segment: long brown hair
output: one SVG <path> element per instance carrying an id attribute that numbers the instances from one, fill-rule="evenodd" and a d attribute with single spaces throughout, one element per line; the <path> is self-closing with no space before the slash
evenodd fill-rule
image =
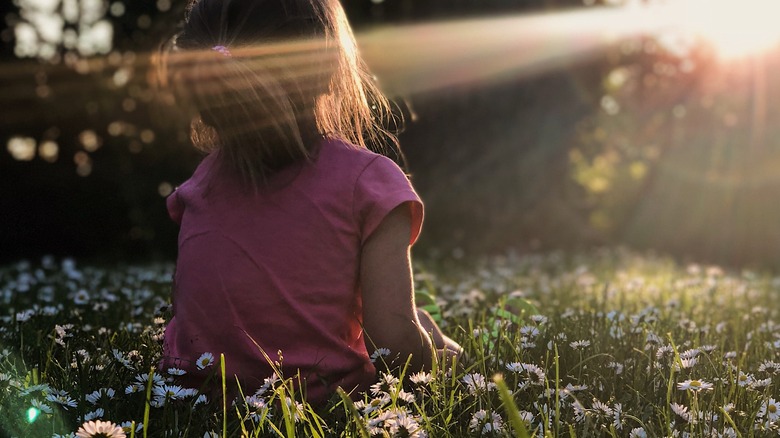
<path id="1" fill-rule="evenodd" d="M 312 158 L 313 147 L 321 137 L 335 137 L 360 147 L 390 143 L 397 146 L 396 138 L 383 127 L 393 118 L 387 100 L 378 88 L 358 53 L 355 39 L 339 0 L 193 0 L 188 7 L 182 29 L 166 46 L 162 55 L 162 78 L 173 92 L 179 106 L 193 111 L 192 140 L 196 148 L 206 151 L 219 149 L 225 164 L 246 182 L 254 186 L 261 184 L 273 173 L 291 163 Z"/>

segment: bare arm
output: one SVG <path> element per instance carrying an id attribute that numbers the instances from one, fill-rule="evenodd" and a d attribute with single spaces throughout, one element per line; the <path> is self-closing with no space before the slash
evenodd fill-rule
<path id="1" fill-rule="evenodd" d="M 361 257 L 360 279 L 363 298 L 364 327 L 367 347 L 370 351 L 381 347 L 390 349 L 392 357 L 399 354 L 400 365 L 411 355 L 411 370 L 430 370 L 434 359 L 433 351 L 438 350 L 440 354 L 455 355 L 441 337 L 441 333 L 432 321 L 435 330 L 426 330 L 420 320 L 414 302 L 413 286 L 409 250 L 409 239 L 411 223 L 408 205 L 401 205 L 389 213 L 364 245 Z M 432 345 L 429 332 L 433 332 L 434 343 L 443 345 Z"/>

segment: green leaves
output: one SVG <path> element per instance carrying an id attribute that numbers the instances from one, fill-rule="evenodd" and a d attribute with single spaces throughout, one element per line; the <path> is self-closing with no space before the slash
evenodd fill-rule
<path id="1" fill-rule="evenodd" d="M 419 289 L 415 291 L 415 299 L 417 307 L 422 309 L 428 312 L 437 324 L 441 324 L 443 319 L 440 307 L 438 305 L 435 301 L 434 297 L 425 290 L 423 289 Z"/>

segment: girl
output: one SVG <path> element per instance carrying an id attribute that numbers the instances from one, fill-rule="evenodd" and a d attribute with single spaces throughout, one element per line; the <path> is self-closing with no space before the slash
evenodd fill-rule
<path id="1" fill-rule="evenodd" d="M 375 369 L 367 352 L 387 347 L 402 365 L 411 356 L 411 370 L 430 369 L 434 360 L 457 357 L 461 348 L 442 333 L 428 316 L 419 317 L 414 304 L 409 248 L 419 236 L 424 206 L 401 170 L 390 160 L 365 148 L 391 136 L 380 127 L 388 104 L 365 71 L 343 11 L 337 0 L 194 0 L 188 8 L 183 28 L 170 44 L 164 74 L 180 106 L 193 111 L 192 138 L 195 146 L 209 153 L 192 176 L 166 200 L 170 216 L 180 224 L 179 249 L 173 295 L 173 316 L 165 332 L 163 367 L 185 367 L 190 385 L 200 386 L 210 371 L 206 353 L 225 354 L 228 382 L 238 380 L 244 393 L 251 394 L 273 373 L 271 364 L 279 365 L 285 377 L 297 376 L 308 402 L 324 402 L 338 386 L 355 394 L 375 382 Z"/>

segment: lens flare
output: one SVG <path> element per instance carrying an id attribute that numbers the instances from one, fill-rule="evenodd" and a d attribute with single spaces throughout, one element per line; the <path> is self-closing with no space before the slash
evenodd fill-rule
<path id="1" fill-rule="evenodd" d="M 30 424 L 36 421 L 36 420 L 39 416 L 41 412 L 40 410 L 34 407 L 30 407 L 27 411 L 27 420 Z"/>

